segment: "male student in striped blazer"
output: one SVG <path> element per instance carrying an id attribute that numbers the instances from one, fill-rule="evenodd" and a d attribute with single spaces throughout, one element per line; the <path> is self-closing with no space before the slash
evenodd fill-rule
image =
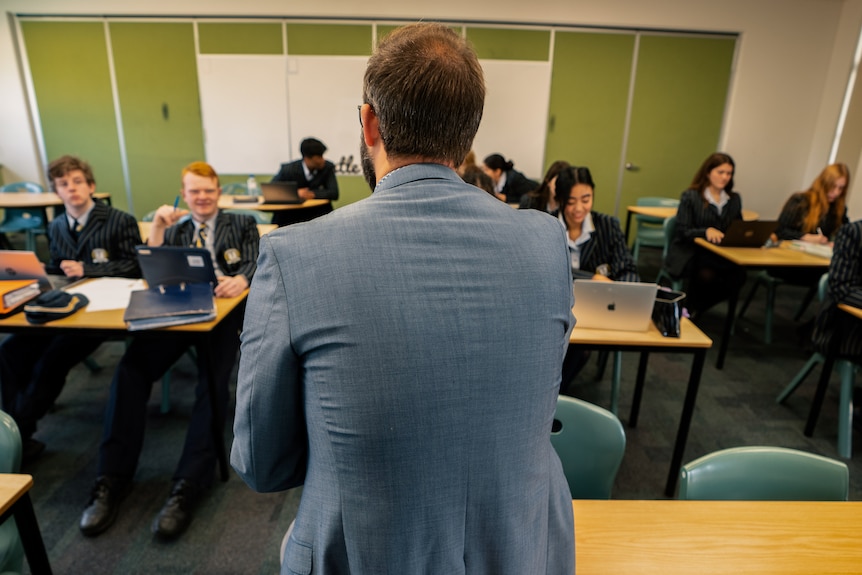
<path id="1" fill-rule="evenodd" d="M 67 154 L 50 163 L 48 173 L 51 186 L 63 201 L 66 213 L 55 218 L 48 227 L 50 258 L 45 271 L 72 279 L 109 276 L 141 277 L 134 247 L 141 243 L 138 225 L 134 217 L 94 199 L 95 180 L 89 163 Z M 18 334 L 7 338 L 0 346 L 0 384 L 4 409 L 15 419 L 21 433 L 24 463 L 35 460 L 45 450 L 45 444 L 32 437 L 36 430 L 38 420 L 43 417 L 63 388 L 69 370 L 93 353 L 106 338 L 75 335 L 42 335 Z"/>
<path id="2" fill-rule="evenodd" d="M 142 338 L 134 340 L 120 361 L 113 378 L 97 465 L 97 477 L 89 502 L 82 515 L 79 527 L 86 536 L 95 536 L 107 529 L 116 518 L 120 501 L 130 487 L 142 447 L 146 422 L 146 406 L 153 384 L 185 353 L 192 341 L 174 338 Z M 156 212 L 148 241 L 151 246 L 169 245 L 205 247 L 212 253 L 219 282 L 213 291 L 216 297 L 237 297 L 248 287 L 256 268 L 259 234 L 254 219 L 248 216 L 221 212 L 217 205 L 221 191 L 215 169 L 203 162 L 194 162 L 182 170 L 182 196 L 190 210 L 180 210 L 164 204 Z M 211 431 L 213 425 L 208 383 L 205 374 L 201 372 L 196 390 L 196 399 L 181 457 L 173 477 L 173 485 L 168 498 L 152 524 L 152 532 L 162 540 L 178 537 L 189 526 L 194 508 L 203 490 L 212 482 L 216 461 L 216 453 Z M 222 418 L 217 424 L 221 429 L 228 405 L 228 385 L 239 347 L 239 332 L 242 322 L 242 309 L 217 324 L 211 336 L 216 394 L 215 403 Z"/>

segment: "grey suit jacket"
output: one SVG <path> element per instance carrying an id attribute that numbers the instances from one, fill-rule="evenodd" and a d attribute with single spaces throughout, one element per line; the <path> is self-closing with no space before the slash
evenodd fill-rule
<path id="1" fill-rule="evenodd" d="M 564 351 L 574 322 L 568 252 L 563 228 L 549 215 L 531 210 L 514 210 L 483 191 L 462 182 L 452 170 L 436 164 L 409 165 L 387 175 L 368 198 L 310 222 L 282 228 L 262 238 L 258 270 L 248 299 L 238 381 L 232 464 L 249 486 L 262 492 L 304 486 L 295 525 L 287 546 L 281 573 L 368 574 L 569 574 L 575 569 L 571 495 L 549 436 L 559 387 Z"/>

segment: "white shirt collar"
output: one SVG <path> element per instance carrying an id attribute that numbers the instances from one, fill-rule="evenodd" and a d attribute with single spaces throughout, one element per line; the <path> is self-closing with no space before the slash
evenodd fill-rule
<path id="1" fill-rule="evenodd" d="M 506 183 L 507 179 L 507 174 L 504 170 L 500 176 L 499 180 L 495 183 L 495 192 L 501 193 Z"/>
<path id="2" fill-rule="evenodd" d="M 707 202 L 717 207 L 720 213 L 729 200 L 729 195 L 724 191 L 726 190 L 721 190 L 718 202 L 715 200 L 713 196 L 709 191 L 708 187 L 703 191 L 703 195 Z"/>
<path id="3" fill-rule="evenodd" d="M 95 206 L 95 200 L 93 200 L 89 209 L 83 214 L 79 218 L 74 218 L 68 211 L 66 212 L 67 222 L 71 230 L 74 225 L 74 223 L 76 220 L 79 227 L 79 232 L 85 226 Z"/>

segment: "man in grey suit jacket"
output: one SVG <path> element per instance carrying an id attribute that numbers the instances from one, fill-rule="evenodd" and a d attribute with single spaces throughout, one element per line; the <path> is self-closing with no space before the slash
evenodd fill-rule
<path id="1" fill-rule="evenodd" d="M 567 247 L 562 227 L 544 212 L 512 209 L 477 188 L 463 183 L 454 171 L 470 148 L 483 111 L 484 83 L 477 57 L 467 43 L 444 25 L 418 23 L 391 33 L 368 61 L 360 114 L 364 173 L 375 186 L 372 196 L 311 222 L 280 229 L 262 239 L 258 269 L 249 297 L 242 340 L 232 465 L 253 490 L 274 491 L 304 485 L 300 506 L 285 548 L 282 573 L 412 573 L 565 574 L 575 570 L 571 496 L 550 436 L 563 356 L 572 324 L 572 290 Z M 516 340 L 520 353 L 510 353 Z"/>

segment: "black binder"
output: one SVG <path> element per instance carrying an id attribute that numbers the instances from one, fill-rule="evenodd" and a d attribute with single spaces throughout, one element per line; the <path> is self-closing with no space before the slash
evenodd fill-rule
<path id="1" fill-rule="evenodd" d="M 212 285 L 207 282 L 161 286 L 132 292 L 129 304 L 124 314 L 124 320 L 127 324 L 129 331 L 134 331 L 209 321 L 216 318 L 216 310 Z"/>

